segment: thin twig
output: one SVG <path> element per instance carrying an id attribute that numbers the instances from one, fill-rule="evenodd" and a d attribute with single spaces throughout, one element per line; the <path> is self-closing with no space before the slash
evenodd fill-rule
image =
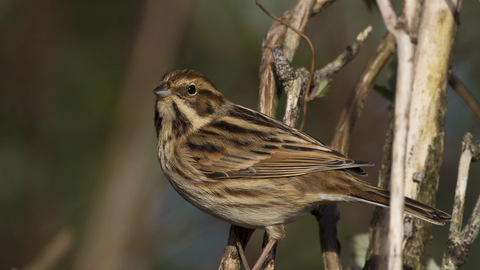
<path id="1" fill-rule="evenodd" d="M 305 101 L 310 101 L 317 97 L 322 97 L 330 86 L 332 79 L 333 75 L 336 73 L 353 59 L 357 54 L 371 31 L 371 26 L 369 26 L 358 35 L 355 42 L 347 47 L 345 51 L 343 52 L 334 60 L 321 69 L 314 72 L 313 81 L 314 86 L 310 94 L 306 93 L 305 97 Z M 302 130 L 304 126 L 306 121 L 307 109 L 307 103 L 304 103 L 302 121 L 299 129 Z"/>
<path id="2" fill-rule="evenodd" d="M 479 142 L 476 146 L 472 142 L 472 135 L 468 132 L 463 136 L 462 149 L 462 154 L 460 158 L 457 181 L 454 205 L 452 216 L 452 221 L 450 228 L 449 240 L 445 249 L 442 264 L 442 269 L 457 269 L 464 264 L 468 256 L 471 245 L 479 233 L 480 225 L 480 195 L 477 201 L 471 217 L 463 230 L 461 229 L 462 225 L 465 197 L 467 186 L 469 166 L 472 160 L 478 160 L 480 152 L 479 149 Z"/>
<path id="3" fill-rule="evenodd" d="M 395 42 L 392 35 L 387 32 L 379 44 L 376 50 L 371 56 L 362 73 L 359 77 L 342 112 L 335 131 L 332 147 L 344 154 L 347 155 L 350 141 L 350 134 L 362 110 L 366 98 L 373 86 L 378 75 L 389 58 L 395 51 Z"/>
<path id="4" fill-rule="evenodd" d="M 479 103 L 471 93 L 463 82 L 452 72 L 449 79 L 449 83 L 450 85 L 457 93 L 471 110 L 478 120 L 480 120 L 480 107 Z"/>
<path id="5" fill-rule="evenodd" d="M 313 81 L 314 89 L 307 98 L 309 102 L 310 101 L 319 96 L 323 96 L 322 89 L 318 89 L 320 83 L 321 84 L 328 87 L 330 81 L 334 74 L 336 73 L 347 64 L 355 57 L 362 47 L 364 42 L 373 28 L 369 26 L 365 29 L 359 33 L 354 43 L 348 46 L 344 52 L 343 52 L 334 60 L 321 69 L 314 72 Z M 329 82 L 327 83 L 321 83 L 323 82 Z"/>

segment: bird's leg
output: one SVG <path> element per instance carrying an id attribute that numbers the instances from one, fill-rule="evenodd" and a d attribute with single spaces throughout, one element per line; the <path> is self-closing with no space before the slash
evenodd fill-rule
<path id="1" fill-rule="evenodd" d="M 252 269 L 253 270 L 259 270 L 261 266 L 265 260 L 268 254 L 276 242 L 277 240 L 270 238 L 269 241 L 263 250 L 260 256 Z"/>
<path id="2" fill-rule="evenodd" d="M 235 227 L 235 231 L 236 239 L 235 239 L 238 251 L 240 255 L 241 260 L 244 266 L 245 270 L 250 270 L 250 268 L 246 259 L 242 245 L 240 241 L 240 239 L 238 231 L 238 227 L 236 225 Z"/>

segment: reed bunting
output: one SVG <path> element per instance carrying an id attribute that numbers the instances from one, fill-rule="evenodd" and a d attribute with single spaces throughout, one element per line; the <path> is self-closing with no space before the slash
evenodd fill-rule
<path id="1" fill-rule="evenodd" d="M 164 74 L 158 87 L 153 91 L 157 97 L 155 105 L 155 126 L 158 139 L 157 144 L 158 156 L 162 169 L 175 190 L 186 200 L 199 209 L 229 223 L 252 229 L 266 229 L 269 239 L 265 253 L 275 242 L 285 236 L 284 224 L 294 221 L 307 214 L 318 205 L 341 202 L 360 202 L 389 207 L 389 192 L 360 180 L 356 176 L 367 175 L 360 167 L 373 165 L 372 163 L 348 158 L 316 139 L 263 114 L 228 101 L 205 76 L 196 71 L 184 69 L 171 71 Z M 434 224 L 442 225 L 452 217 L 448 214 L 409 198 L 405 198 L 405 212 Z M 259 267 L 263 260 L 253 267 Z"/>

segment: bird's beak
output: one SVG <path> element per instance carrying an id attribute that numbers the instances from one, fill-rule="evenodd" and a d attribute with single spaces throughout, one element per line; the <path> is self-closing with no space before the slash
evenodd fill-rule
<path id="1" fill-rule="evenodd" d="M 172 94 L 171 90 L 168 89 L 168 85 L 166 84 L 161 84 L 153 90 L 153 93 L 161 98 L 164 98 L 170 96 Z"/>

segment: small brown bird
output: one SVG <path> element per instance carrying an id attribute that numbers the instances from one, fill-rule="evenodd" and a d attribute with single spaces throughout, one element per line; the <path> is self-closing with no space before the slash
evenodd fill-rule
<path id="1" fill-rule="evenodd" d="M 229 223 L 248 228 L 256 229 L 265 228 L 270 240 L 264 252 L 266 254 L 276 241 L 285 237 L 284 224 L 294 221 L 307 214 L 316 206 L 336 202 L 363 202 L 385 207 L 389 206 L 389 192 L 358 179 L 353 175 L 367 175 L 360 167 L 374 165 L 368 162 L 351 159 L 312 137 L 296 129 L 256 111 L 235 104 L 227 100 L 205 76 L 196 71 L 183 69 L 170 71 L 163 75 L 159 86 L 153 91 L 157 96 L 155 107 L 155 124 L 158 140 L 158 158 L 165 174 L 172 185 L 181 196 L 196 207 L 205 212 Z M 405 212 L 434 224 L 442 225 L 452 217 L 441 211 L 411 199 L 405 197 Z M 265 258 L 258 260 L 253 269 L 258 269 Z"/>

